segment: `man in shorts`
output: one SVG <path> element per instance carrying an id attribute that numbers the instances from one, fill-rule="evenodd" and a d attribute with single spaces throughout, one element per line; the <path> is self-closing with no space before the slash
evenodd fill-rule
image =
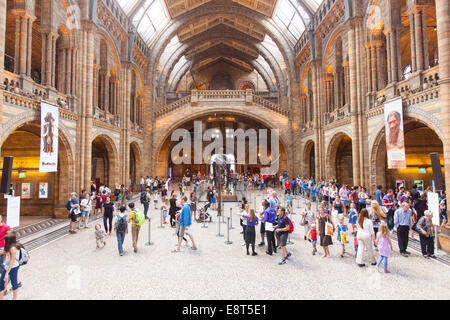
<path id="1" fill-rule="evenodd" d="M 182 206 L 179 223 L 179 228 L 178 241 L 177 248 L 171 252 L 180 252 L 180 249 L 183 238 L 185 234 L 187 234 L 191 240 L 192 244 L 192 248 L 193 250 L 197 250 L 194 239 L 192 235 L 192 231 L 190 229 L 191 223 L 191 214 L 190 205 L 186 196 L 183 196 L 181 200 Z"/>
<path id="2" fill-rule="evenodd" d="M 282 207 L 280 207 L 279 211 L 278 226 L 277 224 L 276 232 L 279 236 L 279 244 L 281 248 L 282 252 L 282 256 L 281 261 L 277 264 L 281 265 L 286 263 L 286 259 L 290 257 L 291 253 L 287 250 L 286 246 L 289 233 L 289 225 L 290 227 L 289 221 L 290 221 L 286 213 L 286 209 Z"/>

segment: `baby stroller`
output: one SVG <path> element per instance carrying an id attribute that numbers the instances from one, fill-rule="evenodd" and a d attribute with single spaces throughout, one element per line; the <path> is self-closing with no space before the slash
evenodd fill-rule
<path id="1" fill-rule="evenodd" d="M 207 212 L 210 207 L 210 203 L 208 201 L 203 207 L 199 209 L 199 213 L 198 217 L 197 222 L 201 222 L 206 221 L 209 219 L 209 222 L 213 221 L 212 220 L 212 216 Z"/>

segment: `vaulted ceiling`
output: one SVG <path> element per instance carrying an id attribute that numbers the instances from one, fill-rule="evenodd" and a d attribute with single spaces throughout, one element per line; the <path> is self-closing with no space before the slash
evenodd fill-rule
<path id="1" fill-rule="evenodd" d="M 282 91 L 286 86 L 292 64 L 292 49 L 313 18 L 313 14 L 324 0 L 116 0 L 128 15 L 140 37 L 146 42 L 155 58 L 154 65 L 159 88 L 166 90 L 169 80 L 178 81 L 185 72 L 195 72 L 219 63 L 224 63 L 247 72 L 257 71 L 268 84 L 268 88 Z M 173 82 L 170 87 L 174 87 Z"/>

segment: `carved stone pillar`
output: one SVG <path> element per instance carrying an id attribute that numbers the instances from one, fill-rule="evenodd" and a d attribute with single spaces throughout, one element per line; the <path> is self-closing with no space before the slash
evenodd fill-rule
<path id="1" fill-rule="evenodd" d="M 377 61 L 377 66 L 378 66 L 377 70 L 378 86 L 378 90 L 379 90 L 383 89 L 386 85 L 386 76 L 385 55 L 385 50 L 383 42 L 380 41 L 379 45 L 376 47 Z"/>
<path id="2" fill-rule="evenodd" d="M 58 59 L 57 72 L 57 79 L 56 86 L 57 90 L 63 93 L 67 93 L 67 85 L 66 80 L 67 75 L 66 71 L 67 55 L 67 48 L 59 48 L 56 53 Z"/>
<path id="3" fill-rule="evenodd" d="M 401 61 L 400 38 L 400 26 L 393 26 L 386 30 L 386 38 L 389 44 L 388 53 L 388 67 L 389 81 L 390 83 L 397 82 L 401 80 Z"/>
<path id="4" fill-rule="evenodd" d="M 4 61 L 5 47 L 6 20 L 7 2 L 6 0 L 5 0 L 0 0 L 0 61 Z M 4 80 L 4 63 L 0 63 L 0 85 L 2 85 Z M 1 109 L 0 111 L 0 116 L 1 114 Z M 0 107 L 1 105 L 1 101 L 0 102 Z M 0 97 L 1 100 L 2 98 L 3 97 Z"/>
<path id="5" fill-rule="evenodd" d="M 357 54 L 356 56 L 357 45 L 355 27 L 355 20 L 350 20 L 350 23 L 348 31 L 349 62 L 350 88 L 350 111 L 352 134 L 352 152 L 353 174 L 353 185 L 359 185 L 360 169 L 359 148 L 359 144 L 358 107 L 357 76 Z"/>
<path id="6" fill-rule="evenodd" d="M 18 10 L 14 9 L 13 12 L 16 18 L 15 48 L 15 74 L 30 76 L 31 74 L 31 62 L 32 24 L 36 18 L 36 17 L 24 10 Z"/>
<path id="7" fill-rule="evenodd" d="M 55 87 L 55 68 L 56 46 L 56 41 L 59 35 L 52 31 L 42 32 L 42 51 L 41 84 L 45 86 Z"/>
<path id="8" fill-rule="evenodd" d="M 94 64 L 93 67 L 93 107 L 97 107 L 99 106 L 98 99 L 98 94 L 99 76 L 99 66 L 96 64 Z"/>
<path id="9" fill-rule="evenodd" d="M 438 40 L 439 60 L 439 75 L 440 97 L 441 114 L 443 121 L 442 125 L 443 127 L 443 136 L 445 176 L 445 182 L 447 193 L 450 189 L 450 103 L 449 105 L 450 97 L 450 31 L 450 2 L 447 0 L 436 0 L 437 33 Z M 448 206 L 447 209 L 449 211 Z"/>

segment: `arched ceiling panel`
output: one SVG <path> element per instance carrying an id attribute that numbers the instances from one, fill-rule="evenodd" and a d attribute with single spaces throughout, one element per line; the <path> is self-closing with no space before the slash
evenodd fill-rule
<path id="1" fill-rule="evenodd" d="M 234 40 L 224 39 L 216 39 L 212 40 L 209 40 L 200 44 L 193 46 L 193 48 L 187 51 L 186 56 L 187 59 L 191 59 L 192 57 L 217 46 L 224 45 L 230 48 L 232 48 L 241 52 L 256 59 L 259 55 L 257 51 L 246 45 L 240 42 Z"/>
<path id="2" fill-rule="evenodd" d="M 180 29 L 178 33 L 178 37 L 181 42 L 185 41 L 197 35 L 207 31 L 219 25 L 224 25 L 228 26 L 253 37 L 261 41 L 264 39 L 265 33 L 263 28 L 255 23 L 252 19 L 248 19 L 244 17 L 225 14 L 218 14 L 216 15 L 204 16 L 197 19 L 188 25 Z"/>

